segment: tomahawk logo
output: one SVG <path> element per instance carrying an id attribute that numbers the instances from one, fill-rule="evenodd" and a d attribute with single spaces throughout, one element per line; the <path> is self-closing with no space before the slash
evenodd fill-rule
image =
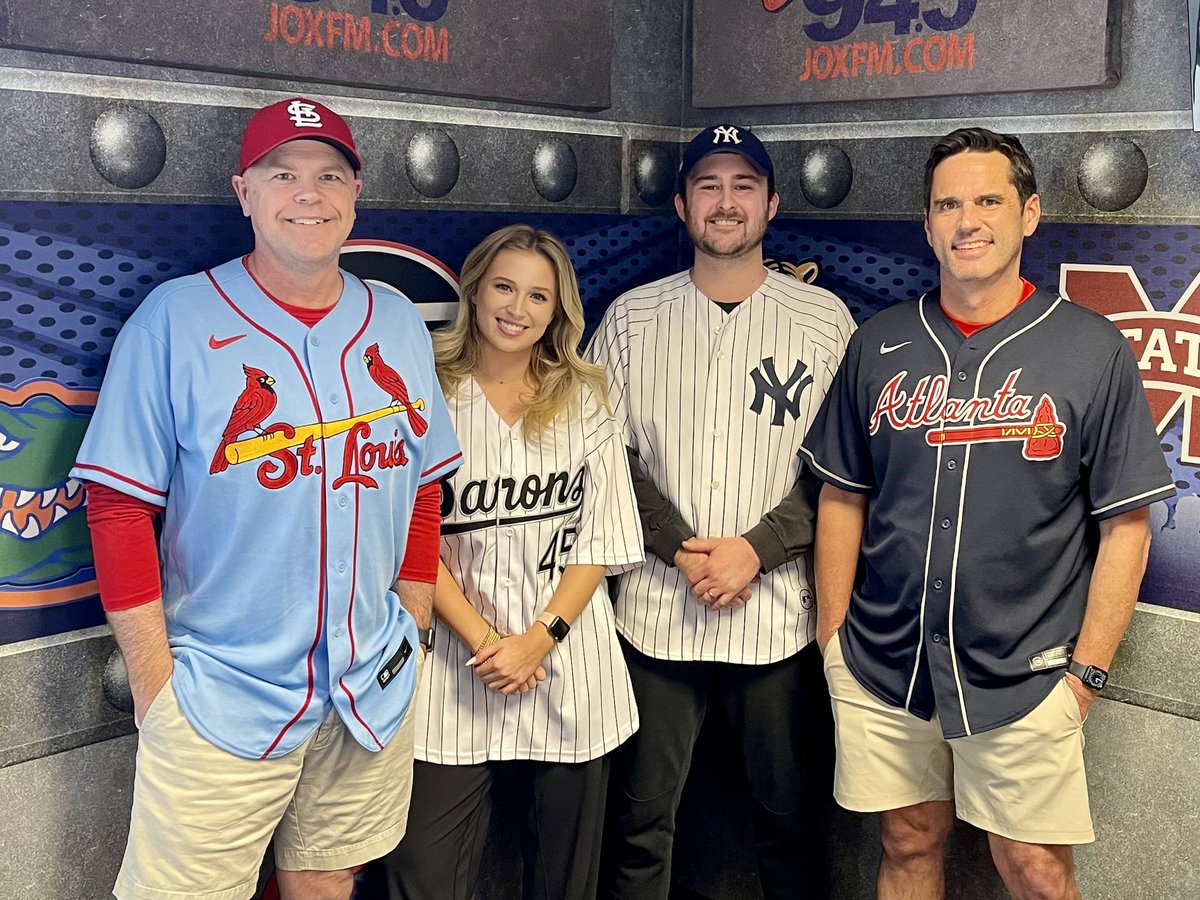
<path id="1" fill-rule="evenodd" d="M 773 356 L 762 360 L 757 368 L 749 373 L 755 387 L 755 394 L 750 410 L 761 416 L 765 397 L 770 397 L 775 405 L 771 425 L 776 426 L 783 426 L 785 412 L 790 414 L 795 421 L 800 416 L 800 405 L 804 392 L 813 383 L 813 377 L 806 374 L 808 368 L 803 361 L 797 361 L 787 381 L 781 383 L 776 370 Z"/>
<path id="2" fill-rule="evenodd" d="M 1169 312 L 1155 310 L 1132 266 L 1061 264 L 1059 293 L 1065 298 L 1104 315 L 1118 327 L 1129 341 L 1136 358 L 1158 434 L 1163 434 L 1181 409 L 1184 417 L 1181 462 L 1187 465 L 1200 464 L 1200 417 L 1192 415 L 1200 392 L 1200 274 L 1183 292 Z"/>
<path id="3" fill-rule="evenodd" d="M 313 105 L 296 99 L 286 108 L 292 120 L 297 127 L 307 127 L 322 128 L 323 124 L 320 116 Z"/>
<path id="4" fill-rule="evenodd" d="M 737 128 L 732 126 L 722 126 L 714 128 L 713 144 L 726 143 L 739 144 L 742 142 Z"/>

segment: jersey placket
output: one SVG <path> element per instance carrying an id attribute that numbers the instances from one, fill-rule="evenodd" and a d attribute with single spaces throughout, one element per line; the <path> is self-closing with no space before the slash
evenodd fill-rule
<path id="1" fill-rule="evenodd" d="M 353 663 L 353 626 L 350 618 L 355 586 L 357 529 L 344 519 L 358 515 L 364 489 L 360 484 L 346 485 L 334 491 L 332 485 L 343 465 L 345 453 L 343 440 L 325 442 L 325 459 L 320 478 L 323 495 L 321 504 L 324 556 L 321 562 L 324 569 L 326 590 L 324 631 L 331 694 L 349 728 L 356 722 L 351 710 L 344 707 L 346 691 L 339 683 Z M 317 325 L 312 329 L 305 345 L 309 380 L 312 385 L 321 421 L 338 420 L 350 414 L 351 404 L 343 382 L 338 358 L 342 346 Z M 334 519 L 339 519 L 352 527 L 340 527 Z"/>
<path id="2" fill-rule="evenodd" d="M 707 305 L 706 323 L 710 334 L 703 388 L 698 437 L 709 452 L 701 454 L 700 503 L 701 509 L 697 526 L 706 530 L 714 520 L 716 506 L 725 486 L 720 476 L 725 470 L 722 442 L 729 439 L 720 427 L 727 417 L 722 414 L 728 408 L 728 397 L 722 400 L 723 377 L 728 380 L 732 351 L 732 328 L 728 328 L 730 317 L 703 296 L 697 298 Z"/>
<path id="3" fill-rule="evenodd" d="M 935 705 L 944 733 L 951 736 L 970 734 L 954 629 L 955 604 L 961 601 L 958 590 L 962 548 L 961 540 L 967 478 L 971 455 L 970 444 L 956 445 L 939 444 L 937 449 L 936 474 L 930 520 L 929 554 L 925 585 L 926 602 L 921 636 L 930 673 Z M 976 395 L 981 356 L 973 340 L 963 340 L 953 354 L 945 399 L 969 400 Z M 944 430 L 948 424 L 971 425 L 975 420 L 951 423 L 945 419 L 944 406 L 937 427 Z"/>

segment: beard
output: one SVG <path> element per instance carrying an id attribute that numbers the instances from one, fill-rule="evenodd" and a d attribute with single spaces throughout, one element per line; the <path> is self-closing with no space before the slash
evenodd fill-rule
<path id="1" fill-rule="evenodd" d="M 686 225 L 689 236 L 697 251 L 715 259 L 730 260 L 737 259 L 752 252 L 761 245 L 767 228 L 768 221 L 765 215 L 759 223 L 746 219 L 743 228 L 743 235 L 739 238 L 735 233 L 710 237 L 706 231 L 706 221 L 696 221 L 689 216 Z"/>

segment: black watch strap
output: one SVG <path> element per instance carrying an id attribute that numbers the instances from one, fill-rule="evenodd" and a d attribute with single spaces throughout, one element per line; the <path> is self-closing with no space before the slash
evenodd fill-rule
<path id="1" fill-rule="evenodd" d="M 1068 672 L 1075 675 L 1086 686 L 1096 691 L 1102 690 L 1106 685 L 1109 676 L 1107 671 L 1098 667 L 1072 660 L 1068 666 Z"/>
<path id="2" fill-rule="evenodd" d="M 418 640 L 420 645 L 428 652 L 432 646 L 434 630 L 432 626 L 425 628 L 418 628 Z"/>

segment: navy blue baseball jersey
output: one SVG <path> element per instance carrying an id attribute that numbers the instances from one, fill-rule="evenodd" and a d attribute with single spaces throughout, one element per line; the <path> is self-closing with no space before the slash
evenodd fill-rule
<path id="1" fill-rule="evenodd" d="M 1060 677 L 1079 633 L 1099 539 L 1098 522 L 1174 494 L 1132 352 L 1123 336 L 1106 318 L 1039 290 L 1001 320 L 967 338 L 942 314 L 937 293 L 880 312 L 856 331 L 828 396 L 801 449 L 817 475 L 833 486 L 870 495 L 863 547 L 865 579 L 854 591 L 840 638 L 847 665 L 866 689 L 885 701 L 927 720 L 937 711 L 946 738 L 986 731 L 1019 719 L 1039 704 Z"/>
<path id="2" fill-rule="evenodd" d="M 341 300 L 310 329 L 266 295 L 239 258 L 209 271 L 167 282 L 148 295 L 117 338 L 96 410 L 71 474 L 165 507 L 160 547 L 164 610 L 174 666 L 173 687 L 188 721 L 210 742 L 241 757 L 278 756 L 296 748 L 335 708 L 353 737 L 367 749 L 378 750 L 394 736 L 416 688 L 417 626 L 391 589 L 403 559 L 417 488 L 455 471 L 462 457 L 434 371 L 429 335 L 413 305 L 388 289 L 370 286 L 346 272 Z"/>

